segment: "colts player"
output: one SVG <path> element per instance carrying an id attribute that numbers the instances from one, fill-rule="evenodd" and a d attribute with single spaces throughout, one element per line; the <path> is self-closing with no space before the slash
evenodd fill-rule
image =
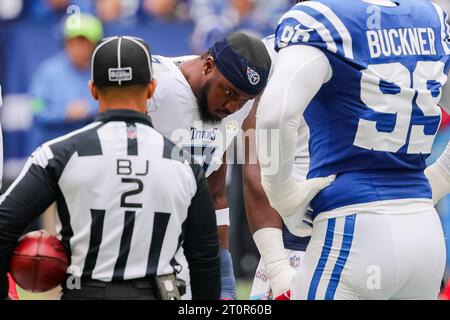
<path id="1" fill-rule="evenodd" d="M 304 206 L 298 202 L 303 192 L 293 177 L 293 164 L 300 122 L 303 116 L 309 131 L 310 164 L 308 178 L 336 176 L 336 180 L 314 198 L 311 204 L 313 211 L 313 231 L 303 264 L 293 278 L 292 299 L 437 299 L 445 264 L 445 244 L 439 219 L 433 207 L 431 189 L 423 170 L 440 122 L 439 102 L 450 67 L 449 27 L 443 10 L 430 2 L 415 0 L 318 0 L 298 4 L 283 16 L 276 31 L 276 47 L 278 55 L 272 76 L 258 107 L 257 130 L 259 141 L 265 138 L 263 132 L 279 130 L 279 157 L 273 157 L 270 165 L 262 165 L 262 184 L 273 207 L 279 212 L 290 229 L 294 231 L 304 217 Z M 380 275 L 374 283 L 368 281 L 371 274 Z M 259 157 L 264 157 L 264 150 L 259 148 Z M 274 166 L 280 169 L 272 172 Z"/>
<path id="2" fill-rule="evenodd" d="M 248 143 L 244 143 L 245 160 L 243 166 L 244 197 L 247 217 L 249 225 L 255 243 L 261 256 L 255 275 L 250 295 L 250 300 L 265 300 L 270 299 L 285 300 L 289 298 L 292 278 L 294 271 L 299 268 L 303 260 L 306 249 L 309 242 L 312 229 L 308 218 L 294 231 L 296 236 L 287 229 L 277 211 L 271 207 L 261 184 L 260 167 L 256 160 L 256 146 L 250 142 L 255 141 L 254 133 L 256 122 L 256 113 L 258 104 L 256 100 L 249 115 L 243 123 L 244 139 L 249 138 Z M 304 203 L 309 203 L 318 192 L 329 185 L 329 180 L 325 178 L 306 180 L 306 176 L 309 169 L 308 130 L 304 120 L 298 131 L 299 137 L 295 155 L 293 170 L 296 181 L 300 183 L 305 196 Z M 274 36 L 270 36 L 262 40 L 265 44 L 273 62 L 276 61 L 277 54 L 274 49 Z"/>
<path id="3" fill-rule="evenodd" d="M 305 251 L 309 242 L 312 229 L 309 217 L 294 231 L 297 235 L 290 232 L 286 227 L 277 211 L 271 207 L 266 195 L 261 185 L 260 166 L 251 158 L 256 158 L 256 147 L 245 143 L 245 161 L 243 167 L 244 197 L 248 222 L 256 245 L 261 256 L 255 275 L 250 295 L 250 300 L 262 300 L 271 299 L 284 300 L 289 299 L 292 277 L 294 270 L 298 269 L 303 262 Z M 295 154 L 293 170 L 296 182 L 301 183 L 304 197 L 303 202 L 308 204 L 313 197 L 330 183 L 328 178 L 306 180 L 309 164 L 309 151 L 307 142 L 309 131 L 303 118 L 298 131 L 299 138 Z M 254 131 L 256 124 L 256 112 L 258 104 L 256 100 L 249 115 L 243 125 L 245 136 L 254 140 Z M 265 44 L 272 60 L 272 64 L 276 61 L 277 55 L 275 49 L 275 36 L 273 35 L 262 40 Z"/>

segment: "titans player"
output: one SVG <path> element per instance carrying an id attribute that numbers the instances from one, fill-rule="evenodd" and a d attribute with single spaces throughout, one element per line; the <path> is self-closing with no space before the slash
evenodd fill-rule
<path id="1" fill-rule="evenodd" d="M 282 17 L 276 30 L 276 47 L 278 54 L 273 74 L 259 104 L 257 122 L 259 143 L 270 133 L 278 133 L 279 151 L 268 164 L 262 166 L 262 183 L 272 206 L 281 214 L 289 229 L 294 230 L 304 217 L 304 207 L 298 202 L 308 190 L 302 190 L 295 181 L 292 172 L 300 122 L 303 115 L 309 131 L 310 166 L 307 178 L 326 177 L 335 181 L 315 197 L 312 203 L 313 232 L 303 263 L 292 282 L 292 299 L 436 299 L 445 266 L 445 244 L 439 219 L 433 206 L 431 189 L 423 170 L 440 122 L 440 110 L 438 106 L 450 67 L 449 27 L 443 10 L 427 1 L 415 0 L 398 0 L 394 2 L 385 0 L 319 0 L 298 4 Z M 267 157 L 264 148 L 258 148 L 259 159 Z"/>
<path id="2" fill-rule="evenodd" d="M 153 63 L 155 78 L 158 83 L 158 89 L 149 104 L 149 112 L 156 129 L 175 143 L 190 152 L 198 162 L 202 163 L 214 198 L 221 249 L 221 255 L 222 299 L 235 299 L 236 295 L 231 256 L 228 250 L 228 236 L 229 214 L 225 185 L 226 167 L 223 160 L 225 152 L 237 134 L 249 111 L 249 107 L 243 108 L 246 103 L 259 95 L 266 85 L 272 61 L 264 45 L 260 40 L 242 33 L 234 33 L 214 44 L 207 53 L 200 56 L 190 56 L 171 58 L 160 56 L 153 56 Z M 185 266 L 180 275 L 186 279 L 187 263 L 180 263 Z M 181 262 L 185 259 L 181 253 L 177 259 Z"/>
<path id="3" fill-rule="evenodd" d="M 200 56 L 190 56 L 171 58 L 153 55 L 153 64 L 158 87 L 149 106 L 149 113 L 157 129 L 180 146 L 190 151 L 199 162 L 203 164 L 215 200 L 217 221 L 221 246 L 222 299 L 235 299 L 233 274 L 230 255 L 227 249 L 227 231 L 229 223 L 225 183 L 226 165 L 222 161 L 225 153 L 247 117 L 253 104 L 252 100 L 260 94 L 266 85 L 271 64 L 271 60 L 264 43 L 260 40 L 241 33 L 235 33 L 213 45 L 208 52 Z M 274 297 L 281 296 L 289 290 L 292 274 L 283 244 L 281 232 L 281 222 L 278 214 L 270 206 L 260 184 L 258 163 L 246 161 L 244 165 L 245 197 L 250 226 L 256 243 L 267 268 L 273 289 Z M 254 123 L 254 111 L 248 119 Z M 183 278 L 186 271 L 186 266 L 179 275 Z M 304 251 L 306 238 L 300 245 Z M 249 129 L 248 120 L 243 129 Z M 183 262 L 183 257 L 179 254 L 178 259 Z M 255 154 L 254 144 L 250 150 Z M 309 203 L 311 196 L 303 201 Z M 314 190 L 314 195 L 323 187 Z M 263 283 L 263 292 L 268 291 Z M 297 245 L 289 248 L 298 249 Z"/>
<path id="4" fill-rule="evenodd" d="M 312 225 L 308 216 L 294 231 L 295 235 L 287 229 L 277 211 L 271 207 L 266 195 L 261 185 L 260 168 L 258 164 L 250 160 L 256 152 L 256 148 L 250 145 L 245 145 L 246 160 L 243 165 L 244 198 L 248 222 L 255 243 L 261 256 L 255 275 L 250 295 L 250 300 L 262 300 L 271 299 L 284 300 L 289 298 L 293 272 L 300 267 L 311 235 Z M 298 133 L 299 138 L 294 157 L 293 174 L 295 179 L 304 191 L 302 202 L 307 203 L 320 191 L 329 185 L 330 181 L 326 178 L 318 178 L 306 180 L 309 164 L 309 153 L 307 141 L 309 132 L 303 118 L 301 118 Z M 255 101 L 253 107 L 243 125 L 244 132 L 246 137 L 253 138 L 252 133 L 256 125 L 256 112 L 259 101 Z M 263 39 L 273 64 L 277 57 L 275 49 L 275 35 Z"/>

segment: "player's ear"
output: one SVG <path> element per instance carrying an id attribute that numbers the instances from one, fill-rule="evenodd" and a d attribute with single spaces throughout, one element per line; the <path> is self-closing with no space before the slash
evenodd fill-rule
<path id="1" fill-rule="evenodd" d="M 215 66 L 215 62 L 214 58 L 210 55 L 204 60 L 203 69 L 203 74 L 205 75 L 209 74 L 213 70 Z"/>
<path id="2" fill-rule="evenodd" d="M 157 81 L 154 79 L 153 78 L 148 86 L 148 99 L 150 99 L 153 95 L 155 91 L 157 85 Z"/>
<path id="3" fill-rule="evenodd" d="M 89 82 L 89 85 L 91 94 L 94 99 L 94 100 L 98 101 L 98 90 L 96 86 L 91 79 Z"/>

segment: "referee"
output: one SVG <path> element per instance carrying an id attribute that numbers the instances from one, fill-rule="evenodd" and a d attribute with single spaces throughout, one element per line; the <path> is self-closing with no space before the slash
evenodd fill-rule
<path id="1" fill-rule="evenodd" d="M 75 275 L 81 278 L 81 289 L 71 289 L 63 283 L 62 299 L 168 299 L 179 298 L 175 275 L 178 265 L 174 257 L 181 245 L 189 264 L 192 299 L 218 299 L 220 294 L 220 265 L 216 220 L 213 204 L 204 174 L 199 165 L 191 164 L 172 143 L 152 128 L 151 120 L 146 114 L 147 101 L 153 94 L 157 83 L 152 79 L 151 57 L 147 44 L 142 40 L 130 37 L 114 37 L 103 40 L 97 47 L 92 57 L 92 79 L 90 86 L 92 96 L 99 101 L 100 113 L 95 122 L 79 130 L 44 144 L 32 154 L 18 178 L 0 199 L 0 298 L 6 298 L 8 290 L 7 274 L 11 254 L 27 225 L 35 219 L 56 200 L 60 223 L 59 234 L 68 252 Z"/>

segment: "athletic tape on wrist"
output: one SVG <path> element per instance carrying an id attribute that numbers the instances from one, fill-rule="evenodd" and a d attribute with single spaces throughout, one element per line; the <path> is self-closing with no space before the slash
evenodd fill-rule
<path id="1" fill-rule="evenodd" d="M 223 208 L 225 209 L 220 209 L 215 211 L 216 213 L 217 226 L 229 226 L 230 224 L 229 212 L 229 208 Z"/>

